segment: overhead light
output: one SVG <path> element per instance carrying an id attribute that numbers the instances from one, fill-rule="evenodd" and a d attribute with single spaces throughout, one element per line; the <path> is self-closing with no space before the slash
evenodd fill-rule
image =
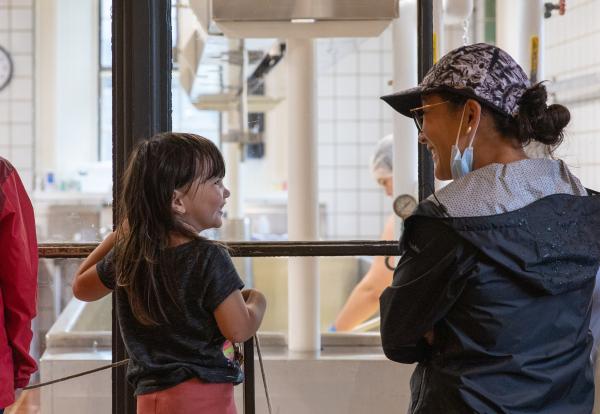
<path id="1" fill-rule="evenodd" d="M 316 21 L 316 19 L 312 18 L 294 18 L 296 19 L 291 19 L 291 23 L 297 23 L 302 24 L 311 23 L 315 23 Z"/>

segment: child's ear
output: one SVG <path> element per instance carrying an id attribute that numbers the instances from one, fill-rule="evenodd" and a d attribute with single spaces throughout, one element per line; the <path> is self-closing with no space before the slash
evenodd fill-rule
<path id="1" fill-rule="evenodd" d="M 184 194 L 177 190 L 174 190 L 172 200 L 172 211 L 176 214 L 184 214 L 186 213 L 186 209 L 182 199 Z"/>

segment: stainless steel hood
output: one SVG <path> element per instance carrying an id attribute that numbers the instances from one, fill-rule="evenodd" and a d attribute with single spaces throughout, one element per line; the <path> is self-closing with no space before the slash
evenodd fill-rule
<path id="1" fill-rule="evenodd" d="M 213 19 L 218 22 L 223 21 L 284 21 L 289 22 L 296 19 L 315 19 L 321 21 L 356 20 L 362 21 L 367 20 L 389 20 L 398 17 L 398 0 L 241 0 L 213 0 Z"/>
<path id="2" fill-rule="evenodd" d="M 394 18 L 398 17 L 398 0 L 235 0 L 212 0 L 212 16 L 215 23 L 226 36 L 238 38 L 247 37 L 278 37 L 282 38 L 305 37 L 358 37 L 379 35 Z"/>

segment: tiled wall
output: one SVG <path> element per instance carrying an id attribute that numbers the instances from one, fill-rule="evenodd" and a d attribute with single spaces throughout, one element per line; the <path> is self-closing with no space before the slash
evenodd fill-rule
<path id="1" fill-rule="evenodd" d="M 12 80 L 8 86 L 0 92 L 0 156 L 10 160 L 18 170 L 24 183 L 28 190 L 33 189 L 34 151 L 34 75 L 33 71 L 34 59 L 34 7 L 33 0 L 0 0 L 0 45 L 10 53 L 14 68 Z"/>
<path id="2" fill-rule="evenodd" d="M 377 141 L 383 136 L 392 132 L 392 111 L 378 97 L 391 91 L 388 81 L 392 79 L 391 28 L 377 38 L 349 40 L 345 41 L 324 39 L 317 42 L 318 65 L 318 111 L 319 195 L 320 201 L 326 204 L 328 210 L 326 237 L 330 239 L 378 239 L 382 231 L 385 218 L 391 211 L 391 199 L 387 197 L 372 177 L 369 165 Z M 329 61 L 334 63 L 322 64 Z"/>
<path id="3" fill-rule="evenodd" d="M 567 161 L 574 173 L 582 179 L 584 185 L 596 189 L 600 189 L 600 125 L 598 121 L 600 117 L 600 55 L 597 51 L 600 40 L 600 1 L 582 0 L 572 0 L 568 2 L 567 11 L 564 16 L 559 16 L 555 13 L 553 17 L 545 21 L 546 47 L 545 78 L 551 80 L 559 90 L 556 94 L 555 101 L 568 107 L 571 112 L 571 122 L 568 127 L 564 143 L 558 152 L 559 156 Z"/>

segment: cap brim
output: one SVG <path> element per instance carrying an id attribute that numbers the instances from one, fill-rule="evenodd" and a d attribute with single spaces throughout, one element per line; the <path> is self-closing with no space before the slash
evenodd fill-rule
<path id="1" fill-rule="evenodd" d="M 411 109 L 421 106 L 421 96 L 423 92 L 421 85 L 413 88 L 380 97 L 384 101 L 388 104 L 395 110 L 401 114 L 408 117 L 412 116 L 410 112 Z"/>

